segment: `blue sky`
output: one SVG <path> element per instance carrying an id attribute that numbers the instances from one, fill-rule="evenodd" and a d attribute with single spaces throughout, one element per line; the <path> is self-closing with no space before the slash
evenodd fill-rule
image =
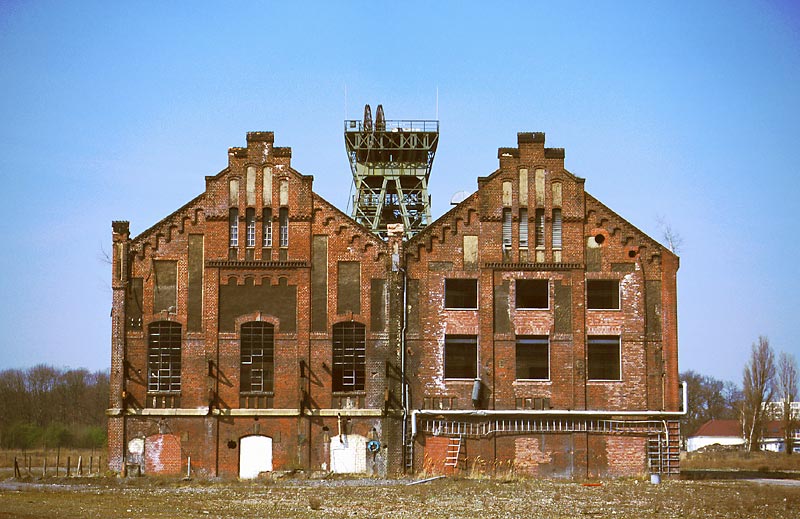
<path id="1" fill-rule="evenodd" d="M 800 342 L 793 328 L 800 284 L 797 272 L 800 244 L 792 229 L 800 186 L 797 152 L 800 135 L 800 5 L 792 2 L 475 2 L 252 3 L 242 2 L 29 2 L 0 0 L 0 171 L 4 193 L 0 211 L 0 369 L 44 363 L 103 370 L 110 363 L 110 271 L 101 256 L 110 249 L 111 220 L 130 219 L 133 233 L 142 231 L 204 190 L 204 178 L 225 168 L 228 147 L 244 145 L 246 131 L 275 130 L 276 145 L 293 147 L 293 167 L 315 177 L 315 190 L 344 210 L 351 181 L 342 138 L 343 118 L 359 118 L 364 104 L 383 104 L 388 118 L 435 118 L 437 105 L 442 137 L 431 180 L 434 218 L 443 214 L 454 191 L 476 189 L 476 178 L 497 169 L 496 148 L 515 145 L 517 131 L 546 131 L 548 146 L 565 148 L 567 169 L 586 180 L 586 190 L 657 240 L 660 215 L 684 238 L 679 275 L 679 367 L 738 382 L 752 342 L 767 334 L 774 348 L 800 355 Z"/>

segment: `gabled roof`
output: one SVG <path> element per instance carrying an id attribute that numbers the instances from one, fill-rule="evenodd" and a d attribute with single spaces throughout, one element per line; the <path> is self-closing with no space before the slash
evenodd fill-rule
<path id="1" fill-rule="evenodd" d="M 701 425 L 699 429 L 692 435 L 690 437 L 708 436 L 719 437 L 730 437 L 741 438 L 743 434 L 739 420 L 718 420 L 712 419 Z"/>

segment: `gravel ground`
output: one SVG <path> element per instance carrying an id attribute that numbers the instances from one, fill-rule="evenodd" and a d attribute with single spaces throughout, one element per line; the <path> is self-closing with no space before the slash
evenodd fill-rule
<path id="1" fill-rule="evenodd" d="M 403 480 L 303 480 L 242 482 L 192 481 L 188 482 L 149 478 L 132 479 L 87 478 L 44 482 L 6 480 L 0 483 L 0 518 L 192 518 L 335 517 L 384 518 L 519 518 L 693 518 L 800 518 L 800 486 L 771 480 L 749 481 L 664 481 L 658 485 L 631 479 L 585 483 L 568 481 L 528 479 L 512 481 L 443 479 L 412 486 Z"/>

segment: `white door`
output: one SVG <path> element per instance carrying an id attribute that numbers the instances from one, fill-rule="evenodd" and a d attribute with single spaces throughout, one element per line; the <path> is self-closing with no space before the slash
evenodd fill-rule
<path id="1" fill-rule="evenodd" d="M 266 436 L 255 435 L 251 436 L 242 437 L 240 441 L 239 477 L 242 479 L 252 479 L 258 477 L 259 473 L 273 471 L 272 460 L 272 438 Z"/>
<path id="2" fill-rule="evenodd" d="M 331 471 L 335 473 L 366 473 L 366 437 L 351 434 L 332 437 L 330 441 L 331 465 Z"/>

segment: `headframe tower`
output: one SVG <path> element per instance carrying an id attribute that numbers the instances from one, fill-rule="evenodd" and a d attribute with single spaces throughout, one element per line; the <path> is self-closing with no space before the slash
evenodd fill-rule
<path id="1" fill-rule="evenodd" d="M 352 202 L 352 217 L 384 239 L 388 238 L 388 225 L 402 223 L 406 240 L 420 231 L 431 222 L 430 198 L 428 194 L 428 183 L 439 136 L 439 120 L 385 120 L 382 104 L 377 106 L 374 124 L 370 106 L 365 105 L 364 120 L 346 120 L 344 132 L 346 148 L 353 176 L 355 192 Z"/>

